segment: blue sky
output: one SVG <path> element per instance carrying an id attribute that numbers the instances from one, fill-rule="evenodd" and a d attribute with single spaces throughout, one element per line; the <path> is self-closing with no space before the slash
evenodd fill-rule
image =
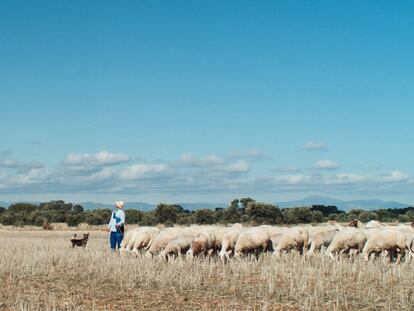
<path id="1" fill-rule="evenodd" d="M 235 197 L 248 195 L 266 201 L 295 199 L 314 194 L 327 195 L 345 199 L 362 198 L 381 198 L 413 203 L 414 169 L 413 119 L 414 47 L 414 3 L 409 1 L 111 1 L 0 1 L 0 200 L 45 200 L 61 198 L 71 201 L 88 200 L 110 202 L 119 199 L 154 202 L 195 201 L 226 202 Z"/>

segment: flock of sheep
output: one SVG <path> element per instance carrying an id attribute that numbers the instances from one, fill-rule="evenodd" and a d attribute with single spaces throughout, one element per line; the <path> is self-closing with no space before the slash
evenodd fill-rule
<path id="1" fill-rule="evenodd" d="M 377 221 L 371 221 L 365 224 L 355 220 L 345 226 L 334 223 L 318 226 L 279 227 L 266 225 L 254 227 L 245 227 L 240 224 L 236 224 L 230 227 L 210 226 L 193 226 L 182 228 L 175 227 L 160 229 L 153 227 L 141 227 L 131 230 L 126 233 L 120 249 L 121 254 L 132 253 L 137 255 L 144 251 L 149 259 L 156 255 L 168 260 L 176 256 L 191 258 L 195 256 L 204 256 L 209 257 L 217 255 L 223 262 L 227 262 L 231 257 L 237 258 L 249 255 L 254 255 L 258 257 L 260 252 L 271 252 L 276 256 L 294 250 L 302 254 L 311 256 L 318 252 L 324 253 L 333 259 L 342 255 L 353 256 L 362 253 L 366 261 L 370 260 L 370 256 L 374 253 L 398 264 L 403 257 L 408 262 L 414 255 L 414 223 L 410 225 L 399 224 L 394 226 L 383 224 Z"/>

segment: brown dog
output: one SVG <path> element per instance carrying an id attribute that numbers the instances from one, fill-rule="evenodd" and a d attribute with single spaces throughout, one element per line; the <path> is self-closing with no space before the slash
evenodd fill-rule
<path id="1" fill-rule="evenodd" d="M 89 237 L 89 233 L 84 233 L 82 238 L 78 237 L 77 237 L 76 233 L 70 240 L 73 248 L 74 247 L 77 246 L 85 248 Z"/>

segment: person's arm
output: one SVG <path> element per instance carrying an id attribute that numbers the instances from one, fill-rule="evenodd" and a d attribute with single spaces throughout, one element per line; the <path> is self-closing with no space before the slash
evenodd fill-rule
<path id="1" fill-rule="evenodd" d="M 125 223 L 125 213 L 123 210 L 120 214 L 120 218 L 121 220 L 119 224 L 120 225 L 124 225 Z"/>
<path id="2" fill-rule="evenodd" d="M 110 221 L 109 221 L 107 229 L 109 233 L 111 226 L 111 225 L 113 221 L 113 213 L 115 212 L 112 212 L 111 215 Z"/>

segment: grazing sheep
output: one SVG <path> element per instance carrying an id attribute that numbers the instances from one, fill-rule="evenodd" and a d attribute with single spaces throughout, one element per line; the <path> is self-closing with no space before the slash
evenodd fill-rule
<path id="1" fill-rule="evenodd" d="M 315 251 L 319 251 L 320 250 L 324 247 L 328 247 L 333 240 L 335 236 L 338 231 L 338 229 L 326 228 L 328 229 L 320 229 L 317 231 L 311 233 L 309 239 L 309 243 L 310 247 L 308 252 L 307 255 L 314 255 Z"/>
<path id="2" fill-rule="evenodd" d="M 268 231 L 264 228 L 253 228 L 243 231 L 239 236 L 234 247 L 234 253 L 235 257 L 239 257 L 243 255 L 251 253 L 255 253 L 257 259 L 260 251 L 264 251 L 268 250 L 271 244 L 270 236 Z"/>
<path id="3" fill-rule="evenodd" d="M 180 235 L 175 238 L 169 241 L 164 250 L 161 251 L 159 255 L 160 257 L 168 260 L 171 256 L 175 256 L 175 255 L 179 256 L 183 255 L 190 249 L 191 243 L 192 243 L 194 239 L 194 235 Z"/>
<path id="4" fill-rule="evenodd" d="M 353 250 L 353 252 L 357 252 L 361 251 L 365 243 L 367 237 L 364 230 L 350 227 L 342 231 L 338 231 L 334 237 L 334 238 L 326 250 L 326 254 L 333 259 L 335 258 L 334 255 L 338 253 L 341 254 L 347 251 Z"/>
<path id="5" fill-rule="evenodd" d="M 219 254 L 220 259 L 224 262 L 226 262 L 230 257 L 234 250 L 234 247 L 240 234 L 243 230 L 243 228 L 241 227 L 232 227 L 224 234 L 221 245 L 221 250 Z"/>
<path id="6" fill-rule="evenodd" d="M 181 235 L 192 235 L 193 237 L 198 233 L 199 228 L 190 227 L 188 228 L 167 228 L 160 231 L 149 243 L 147 248 L 146 257 L 150 258 L 154 255 L 160 252 L 165 248 L 169 241 Z"/>
<path id="7" fill-rule="evenodd" d="M 129 243 L 135 233 L 139 231 L 140 228 L 136 228 L 129 230 L 125 233 L 120 246 L 120 252 L 121 254 L 125 252 L 126 251 L 131 250 L 133 244 L 131 245 L 129 245 Z"/>
<path id="8" fill-rule="evenodd" d="M 233 228 L 223 227 L 214 227 L 210 229 L 213 230 L 213 234 L 214 232 L 216 246 L 215 247 L 218 251 L 221 249 L 222 245 L 222 241 L 224 237 L 224 236 L 228 231 L 232 229 Z"/>
<path id="9" fill-rule="evenodd" d="M 406 234 L 402 231 L 396 228 L 389 229 L 381 230 L 377 231 L 370 236 L 367 240 L 364 247 L 362 253 L 363 251 L 365 261 L 369 261 L 369 257 L 372 252 L 378 252 L 387 251 L 390 255 L 390 260 L 392 259 L 391 256 L 394 252 L 398 253 L 396 262 L 397 264 L 401 261 L 401 257 L 407 250 L 411 252 L 411 245 L 413 240 L 411 236 Z"/>
<path id="10" fill-rule="evenodd" d="M 148 244 L 147 248 L 146 257 L 151 258 L 153 257 L 153 255 L 157 254 L 163 250 L 166 246 L 170 240 L 174 239 L 182 233 L 183 229 L 179 228 L 167 228 L 161 230 L 158 235 L 155 236 Z"/>
<path id="11" fill-rule="evenodd" d="M 200 231 L 202 232 L 198 233 L 192 242 L 190 247 L 186 254 L 188 257 L 197 256 L 200 254 L 211 256 L 213 253 L 217 248 L 216 237 L 214 233 L 214 230 L 210 229 L 211 230 Z"/>
<path id="12" fill-rule="evenodd" d="M 266 225 L 262 225 L 257 228 L 263 228 L 267 230 L 269 234 L 271 242 L 269 248 L 269 250 L 274 251 L 274 250 L 279 242 L 284 232 L 288 230 L 290 228 L 285 227 L 281 227 Z"/>
<path id="13" fill-rule="evenodd" d="M 308 246 L 309 234 L 306 228 L 302 227 L 294 227 L 290 228 L 284 232 L 274 250 L 274 255 L 279 256 L 282 252 L 286 252 L 292 249 L 296 249 L 302 254 L 306 250 Z"/>
<path id="14" fill-rule="evenodd" d="M 159 234 L 160 230 L 158 228 L 152 227 L 141 227 L 141 230 L 138 231 L 134 239 L 133 248 L 132 246 L 132 251 L 135 255 L 139 255 L 140 250 L 145 249 L 149 244 L 151 240 L 155 238 L 155 236 Z"/>

